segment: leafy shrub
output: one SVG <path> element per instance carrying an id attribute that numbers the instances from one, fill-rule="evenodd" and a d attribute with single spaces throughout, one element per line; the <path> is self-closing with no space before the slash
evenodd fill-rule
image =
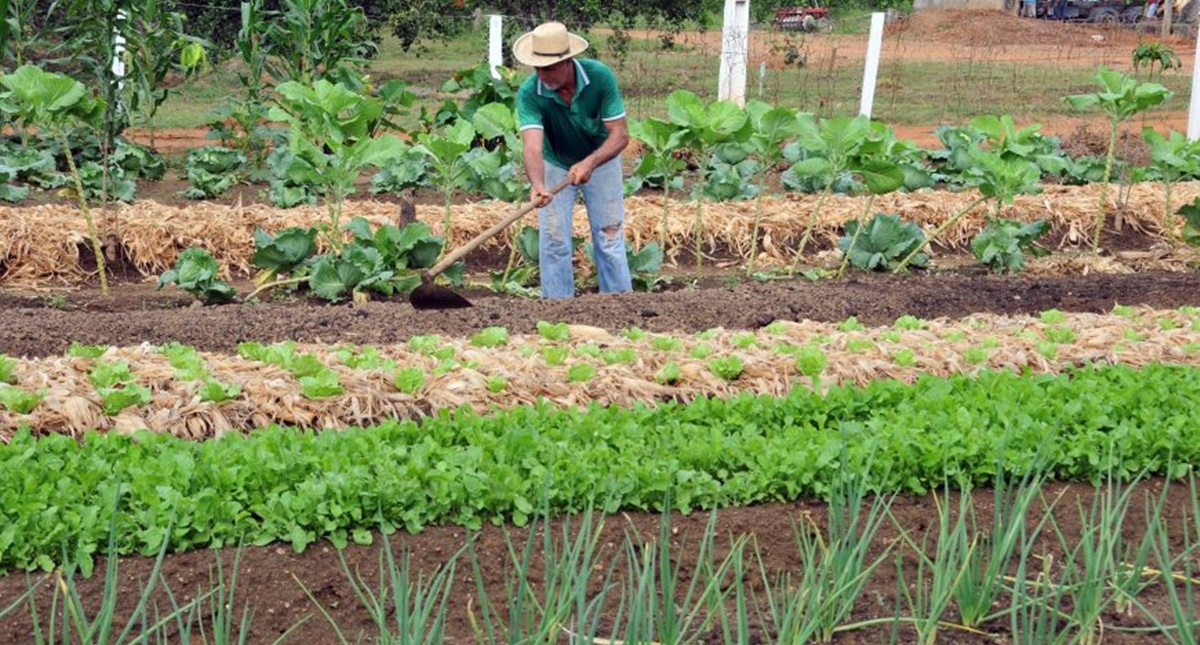
<path id="1" fill-rule="evenodd" d="M 206 304 L 218 304 L 231 301 L 236 295 L 236 291 L 226 282 L 218 278 L 219 268 L 218 263 L 207 250 L 197 247 L 190 247 L 181 253 L 173 269 L 164 272 L 159 278 L 156 288 L 160 289 L 167 284 L 172 284 L 196 297 Z"/>
<path id="2" fill-rule="evenodd" d="M 899 214 L 886 214 L 878 213 L 861 232 L 858 220 L 850 222 L 846 225 L 845 235 L 838 240 L 838 248 L 847 255 L 850 263 L 857 268 L 869 271 L 893 270 L 905 257 L 925 243 L 925 233 L 914 223 L 902 221 Z M 929 257 L 921 252 L 908 261 L 910 265 L 921 267 L 926 265 Z"/>
<path id="3" fill-rule="evenodd" d="M 1035 254 L 1045 252 L 1033 244 L 1037 239 L 1049 231 L 1050 225 L 1045 219 L 1029 223 L 1004 219 L 990 219 L 988 225 L 974 237 L 971 244 L 974 255 L 980 262 L 989 266 L 994 273 L 1019 272 L 1025 265 L 1025 250 Z"/>
<path id="4" fill-rule="evenodd" d="M 190 150 L 186 160 L 186 176 L 189 186 L 182 194 L 189 199 L 210 199 L 221 195 L 240 180 L 241 173 L 247 162 L 246 156 L 240 151 L 220 146 L 209 146 Z"/>

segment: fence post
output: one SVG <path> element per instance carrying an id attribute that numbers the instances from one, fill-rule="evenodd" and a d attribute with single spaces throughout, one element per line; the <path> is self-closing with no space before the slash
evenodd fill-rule
<path id="1" fill-rule="evenodd" d="M 494 79 L 500 79 L 500 74 L 496 67 L 503 65 L 502 44 L 502 16 L 493 14 L 489 16 L 489 41 L 488 56 L 489 68 Z"/>
<path id="2" fill-rule="evenodd" d="M 725 5 L 719 76 L 718 100 L 730 100 L 743 107 L 745 103 L 749 32 L 749 0 L 726 0 Z"/>
<path id="3" fill-rule="evenodd" d="M 872 113 L 874 95 L 881 52 L 882 33 L 885 19 L 885 13 L 875 12 L 871 16 L 868 46 L 866 56 L 860 108 L 860 114 L 870 118 Z"/>
<path id="4" fill-rule="evenodd" d="M 118 89 L 123 88 L 123 82 L 126 72 L 126 68 L 124 59 L 126 39 L 118 28 L 114 27 L 113 33 L 114 39 L 114 53 L 111 70 L 114 78 L 117 79 Z M 124 8 L 117 11 L 118 21 L 126 21 L 128 17 Z"/>
<path id="5" fill-rule="evenodd" d="M 1196 56 L 1193 66 L 1193 71 L 1191 91 L 1189 105 L 1189 110 L 1187 134 L 1189 141 L 1194 141 L 1200 137 L 1200 29 L 1197 29 Z"/>

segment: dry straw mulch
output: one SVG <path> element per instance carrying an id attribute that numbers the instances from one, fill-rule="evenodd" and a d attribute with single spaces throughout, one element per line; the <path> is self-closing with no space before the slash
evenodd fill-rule
<path id="1" fill-rule="evenodd" d="M 442 347 L 453 347 L 452 363 L 402 345 L 376 347 L 379 354 L 401 367 L 419 367 L 427 376 L 426 384 L 412 395 L 397 390 L 391 368 L 352 368 L 334 346 L 300 345 L 297 353 L 310 353 L 338 374 L 344 393 L 325 399 L 303 398 L 296 377 L 280 368 L 232 355 L 201 353 L 213 378 L 242 387 L 240 397 L 220 404 L 199 401 L 199 381 L 180 381 L 164 356 L 153 346 L 111 348 L 99 359 L 62 357 L 20 361 L 15 368 L 16 386 L 32 391 L 45 390 L 45 399 L 27 416 L 0 410 L 0 442 L 27 424 L 35 433 L 65 433 L 77 436 L 88 430 L 128 432 L 144 428 L 199 440 L 277 423 L 319 429 L 366 425 L 392 418 L 413 418 L 464 405 L 480 412 L 544 400 L 558 406 L 651 404 L 749 392 L 782 395 L 797 387 L 812 388 L 815 383 L 799 372 L 794 355 L 779 349 L 809 345 L 821 348 L 829 362 L 818 385 L 863 384 L 880 378 L 912 382 L 923 375 L 968 374 L 987 369 L 1055 373 L 1068 367 L 1089 364 L 1147 365 L 1153 363 L 1200 365 L 1200 311 L 1164 311 L 1142 308 L 1133 315 L 1060 314 L 1062 320 L 1025 316 L 973 315 L 963 319 L 929 321 L 919 328 L 875 328 L 841 331 L 837 325 L 807 321 L 779 323 L 756 333 L 715 330 L 710 338 L 677 335 L 678 348 L 665 347 L 659 335 L 634 340 L 598 328 L 573 326 L 569 340 L 557 342 L 534 336 L 514 336 L 500 348 L 479 348 L 462 339 L 438 339 Z M 135 378 L 153 392 L 152 403 L 108 417 L 88 376 L 96 361 L 127 361 Z M 712 358 L 738 356 L 745 372 L 727 382 L 711 369 Z M 595 366 L 596 377 L 581 383 L 570 383 L 567 370 L 582 362 Z M 549 345 L 569 348 L 564 364 L 549 365 L 542 351 Z M 671 361 L 680 367 L 680 379 L 673 383 L 660 383 L 655 376 Z M 634 361 L 608 364 L 604 351 L 631 349 Z M 505 379 L 506 390 L 491 393 L 488 379 Z M 708 356 L 696 358 L 700 346 L 707 345 Z"/>
<path id="2" fill-rule="evenodd" d="M 261 204 L 229 206 L 200 202 L 183 208 L 145 201 L 97 212 L 108 238 L 114 240 L 137 270 L 147 276 L 157 275 L 173 266 L 180 251 L 192 245 L 208 249 L 220 263 L 226 278 L 252 274 L 253 232 L 258 226 L 269 232 L 326 221 L 325 211 L 317 206 L 284 210 Z M 15 286 L 77 285 L 89 278 L 85 223 L 78 209 L 64 204 L 0 208 L 0 284 Z M 834 247 L 845 223 L 877 212 L 895 213 L 930 230 L 978 197 L 977 193 L 923 190 L 912 193 L 894 193 L 877 198 L 834 195 L 826 201 L 815 227 L 816 246 Z M 1089 243 L 1099 197 L 1100 185 L 1075 187 L 1047 186 L 1041 195 L 1019 197 L 1001 216 L 1024 220 L 1048 219 L 1064 235 L 1044 243 L 1057 248 L 1078 248 Z M 789 194 L 764 198 L 758 262 L 762 267 L 790 264 L 818 199 L 816 195 Z M 704 203 L 701 234 L 704 254 L 750 257 L 756 201 Z M 1134 184 L 1121 214 L 1123 225 L 1153 236 L 1163 237 L 1164 196 L 1161 183 Z M 667 236 L 665 247 L 668 262 L 691 264 L 698 204 L 673 199 L 666 204 Z M 449 247 L 461 245 L 511 212 L 513 204 L 492 201 L 453 206 Z M 637 196 L 627 199 L 626 235 L 637 247 L 660 240 L 664 210 L 661 198 Z M 985 226 L 990 207 L 980 206 L 950 229 L 937 242 L 959 250 L 967 247 L 971 237 Z M 395 221 L 397 206 L 379 201 L 355 201 L 347 206 L 344 221 L 357 214 L 376 224 Z M 1200 196 L 1200 181 L 1177 184 L 1171 200 L 1176 207 Z M 436 206 L 418 206 L 418 217 L 440 235 L 443 210 Z M 1185 268 L 1192 258 L 1155 252 L 1156 268 Z M 1145 267 L 1117 256 L 1109 263 L 1091 263 L 1091 270 L 1138 270 Z M 587 218 L 580 206 L 573 221 L 578 235 L 587 236 Z M 485 248 L 500 248 L 507 243 L 501 236 L 486 243 Z M 804 262 L 817 263 L 823 260 L 815 253 Z M 536 217 L 528 216 L 523 223 L 536 226 Z"/>

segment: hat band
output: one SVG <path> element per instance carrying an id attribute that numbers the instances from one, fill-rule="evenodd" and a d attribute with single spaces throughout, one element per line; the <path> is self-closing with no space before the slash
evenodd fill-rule
<path id="1" fill-rule="evenodd" d="M 540 56 L 559 56 L 567 54 L 571 51 L 569 45 L 567 48 L 560 51 L 554 52 L 545 52 L 534 50 L 533 54 Z"/>

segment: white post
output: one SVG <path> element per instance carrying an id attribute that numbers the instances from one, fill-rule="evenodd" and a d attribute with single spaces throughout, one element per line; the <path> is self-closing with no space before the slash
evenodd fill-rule
<path id="1" fill-rule="evenodd" d="M 1200 137 L 1200 31 L 1198 29 L 1196 49 L 1197 56 L 1194 62 L 1192 83 L 1190 99 L 1187 136 L 1190 141 L 1194 141 Z"/>
<path id="2" fill-rule="evenodd" d="M 725 4 L 723 33 L 719 75 L 718 100 L 730 100 L 743 107 L 745 102 L 749 32 L 749 0 L 726 0 Z"/>
<path id="3" fill-rule="evenodd" d="M 489 38 L 488 61 L 492 76 L 496 79 L 500 79 L 500 75 L 496 67 L 503 65 L 502 48 L 502 17 L 499 15 L 489 15 Z"/>
<path id="4" fill-rule="evenodd" d="M 882 35 L 885 18 L 885 14 L 881 12 L 872 13 L 865 67 L 860 108 L 860 115 L 871 116 L 879 62 L 881 54 Z"/>
<path id="5" fill-rule="evenodd" d="M 124 58 L 126 40 L 119 30 L 114 27 L 114 56 L 111 70 L 115 78 L 118 79 L 118 89 L 122 86 L 126 70 Z M 118 21 L 125 21 L 129 18 L 123 9 L 118 11 Z"/>

